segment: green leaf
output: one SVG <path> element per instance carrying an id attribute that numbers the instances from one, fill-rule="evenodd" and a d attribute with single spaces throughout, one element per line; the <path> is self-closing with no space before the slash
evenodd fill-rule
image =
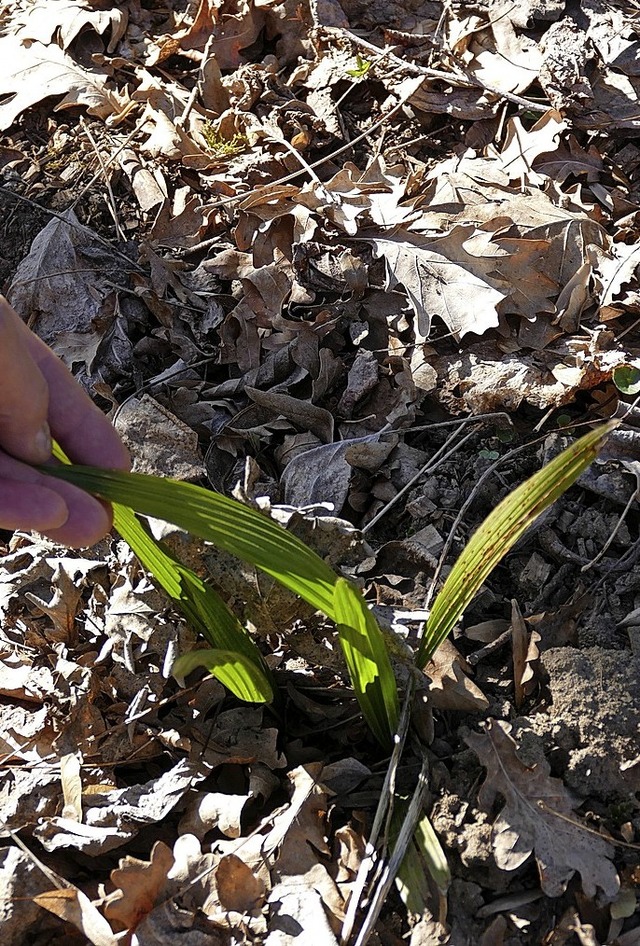
<path id="1" fill-rule="evenodd" d="M 264 671 L 266 669 L 260 652 L 240 622 L 215 590 L 179 561 L 157 542 L 129 508 L 115 503 L 114 508 L 114 526 L 129 545 L 145 567 L 169 596 L 178 604 L 192 627 L 206 637 L 214 647 L 241 653 Z"/>
<path id="2" fill-rule="evenodd" d="M 114 526 L 158 584 L 183 612 L 191 627 L 199 632 L 218 649 L 235 653 L 239 660 L 248 661 L 254 666 L 252 674 L 243 676 L 241 665 L 236 667 L 233 673 L 226 672 L 218 678 L 240 699 L 251 700 L 247 693 L 256 692 L 258 702 L 265 702 L 264 693 L 273 693 L 268 669 L 259 650 L 239 621 L 212 587 L 207 584 L 160 545 L 130 508 L 119 503 L 113 503 Z M 59 445 L 54 444 L 54 455 L 66 465 L 69 461 Z"/>
<path id="3" fill-rule="evenodd" d="M 613 370 L 612 378 L 615 385 L 623 394 L 630 395 L 634 395 L 640 392 L 640 369 L 632 365 L 628 364 L 617 367 Z"/>
<path id="4" fill-rule="evenodd" d="M 399 713 L 396 683 L 382 633 L 374 617 L 356 588 L 337 576 L 327 564 L 301 541 L 264 515 L 231 499 L 194 485 L 163 478 L 76 466 L 40 468 L 114 504 L 116 524 L 136 553 L 207 637 L 225 650 L 242 653 L 257 666 L 256 651 L 250 638 L 238 636 L 241 630 L 233 616 L 225 613 L 226 606 L 212 597 L 212 591 L 200 579 L 157 546 L 128 509 L 123 522 L 121 506 L 131 507 L 138 513 L 172 522 L 258 567 L 336 622 L 353 684 L 366 720 L 381 743 L 387 747 L 396 728 Z"/>
<path id="5" fill-rule="evenodd" d="M 67 481 L 107 501 L 126 505 L 141 514 L 172 522 L 195 535 L 210 541 L 241 559 L 258 567 L 330 617 L 334 618 L 333 590 L 337 577 L 329 566 L 301 541 L 266 516 L 234 500 L 195 485 L 165 478 L 78 466 L 47 467 L 42 471 Z"/>
<path id="6" fill-rule="evenodd" d="M 355 68 L 346 70 L 346 73 L 353 78 L 361 78 L 366 75 L 371 67 L 372 63 L 357 54 L 356 57 L 356 64 Z"/>
<path id="7" fill-rule="evenodd" d="M 618 421 L 611 421 L 589 432 L 561 453 L 502 500 L 476 531 L 457 560 L 436 599 L 427 622 L 425 634 L 418 653 L 419 666 L 424 667 L 453 628 L 489 574 L 536 518 L 564 492 L 593 460 L 610 432 L 618 425 Z"/>
<path id="8" fill-rule="evenodd" d="M 427 873 L 431 875 L 441 895 L 445 896 L 451 881 L 451 875 L 444 851 L 427 815 L 423 815 L 418 823 L 416 830 L 396 876 L 396 885 L 400 896 L 408 912 L 419 916 L 424 914 L 432 899 L 432 892 L 427 879 Z M 408 807 L 408 802 L 396 797 L 392 822 L 392 830 L 398 831 L 403 817 Z"/>
<path id="9" fill-rule="evenodd" d="M 177 658 L 172 667 L 172 674 L 177 677 L 185 677 L 194 669 L 204 667 L 240 698 L 248 702 L 270 702 L 273 698 L 273 692 L 268 680 L 250 659 L 236 652 L 218 649 L 197 649 L 184 654 Z"/>
<path id="10" fill-rule="evenodd" d="M 353 686 L 364 716 L 377 739 L 383 746 L 388 747 L 397 728 L 399 713 L 399 705 L 396 682 L 382 633 L 372 613 L 356 588 L 345 579 L 338 579 L 335 587 L 334 606 L 339 637 Z"/>

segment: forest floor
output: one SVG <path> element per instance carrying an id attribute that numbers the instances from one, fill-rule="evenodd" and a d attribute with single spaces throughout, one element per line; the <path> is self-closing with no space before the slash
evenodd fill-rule
<path id="1" fill-rule="evenodd" d="M 640 11 L 633 2 L 369 0 L 8 0 L 0 24 L 1 287 L 17 311 L 62 359 L 122 432 L 139 471 L 193 481 L 268 509 L 361 586 L 378 616 L 412 645 L 418 638 L 434 589 L 495 503 L 597 420 L 625 418 L 599 459 L 503 559 L 425 673 L 430 702 L 419 704 L 396 776 L 396 792 L 409 796 L 428 760 L 426 808 L 453 874 L 448 891 L 392 885 L 377 916 L 380 873 L 358 882 L 388 762 L 359 713 L 333 630 L 266 578 L 161 522 L 153 529 L 224 596 L 258 639 L 282 693 L 282 710 L 239 703 L 214 678 L 194 674 L 183 688 L 171 677 L 171 660 L 197 640 L 116 535 L 78 553 L 31 534 L 3 534 L 0 567 L 0 932 L 5 946 L 251 943 L 285 946 L 349 944 L 478 946 L 640 944 L 640 753 L 640 412 L 631 403 L 640 386 L 640 147 Z M 378 867 L 393 846 L 394 825 L 378 844 Z"/>

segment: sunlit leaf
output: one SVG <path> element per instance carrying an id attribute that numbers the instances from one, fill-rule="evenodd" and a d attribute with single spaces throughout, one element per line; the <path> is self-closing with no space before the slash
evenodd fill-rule
<path id="1" fill-rule="evenodd" d="M 632 365 L 629 364 L 616 367 L 613 371 L 612 378 L 615 385 L 623 394 L 630 395 L 636 395 L 640 390 L 640 369 Z"/>
<path id="2" fill-rule="evenodd" d="M 165 478 L 78 466 L 42 467 L 44 472 L 65 480 L 107 501 L 124 504 L 139 513 L 172 522 L 195 535 L 210 541 L 237 557 L 258 567 L 330 617 L 334 618 L 333 589 L 337 577 L 329 566 L 301 541 L 265 515 L 234 500 L 196 485 Z"/>
<path id="3" fill-rule="evenodd" d="M 338 579 L 335 589 L 335 613 L 340 641 L 354 689 L 364 716 L 382 746 L 388 746 L 397 728 L 399 709 L 396 681 L 382 634 L 374 616 L 355 587 L 344 579 Z"/>
<path id="4" fill-rule="evenodd" d="M 185 677 L 195 668 L 204 668 L 241 699 L 250 702 L 270 702 L 273 698 L 273 691 L 264 673 L 248 658 L 236 652 L 218 649 L 197 649 L 184 654 L 177 658 L 172 667 L 172 674 L 179 678 Z"/>
<path id="5" fill-rule="evenodd" d="M 450 632 L 489 574 L 535 519 L 565 491 L 594 459 L 609 433 L 617 426 L 618 421 L 611 421 L 589 432 L 566 449 L 502 500 L 476 531 L 457 560 L 435 601 L 426 626 L 425 634 L 418 653 L 419 666 L 424 667 Z"/>
<path id="6" fill-rule="evenodd" d="M 245 662 L 250 662 L 255 670 L 251 675 L 243 674 L 242 662 L 230 672 L 224 670 L 216 675 L 239 699 L 252 700 L 247 694 L 256 693 L 258 702 L 265 702 L 265 693 L 273 693 L 268 670 L 257 647 L 240 622 L 213 588 L 161 546 L 129 507 L 113 502 L 114 526 L 158 584 L 182 611 L 193 630 L 200 632 L 220 652 L 232 652 Z M 68 460 L 58 444 L 54 444 L 54 456 L 68 465 Z"/>
<path id="7" fill-rule="evenodd" d="M 154 539 L 130 509 L 119 504 L 114 504 L 114 526 L 129 545 L 145 567 L 173 600 L 180 606 L 192 627 L 206 637 L 214 647 L 241 652 L 257 666 L 264 667 L 260 652 L 240 622 L 212 587 L 179 561 Z"/>
<path id="8" fill-rule="evenodd" d="M 357 54 L 356 57 L 356 64 L 354 68 L 350 69 L 346 69 L 346 73 L 353 78 L 361 78 L 367 74 L 371 67 L 372 63 Z"/>

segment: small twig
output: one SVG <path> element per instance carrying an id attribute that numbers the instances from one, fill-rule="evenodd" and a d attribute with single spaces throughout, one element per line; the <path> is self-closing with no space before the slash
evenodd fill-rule
<path id="1" fill-rule="evenodd" d="M 210 57 L 212 47 L 214 40 L 214 33 L 210 34 L 205 45 L 199 67 L 199 73 L 196 81 L 181 115 L 177 117 L 175 125 L 180 128 L 184 128 L 199 93 L 199 85 L 204 77 L 204 70 Z"/>
<path id="2" fill-rule="evenodd" d="M 512 629 L 511 626 L 494 640 L 470 654 L 465 658 L 470 665 L 474 666 L 487 657 L 492 655 L 508 643 L 512 635 Z"/>
<path id="3" fill-rule="evenodd" d="M 114 195 L 108 175 L 106 166 L 91 132 L 81 115 L 79 121 L 80 125 L 96 155 L 99 165 L 103 175 L 108 197 L 107 203 L 112 217 L 118 238 L 123 242 L 127 239 L 119 222 L 117 208 Z"/>
<path id="4" fill-rule="evenodd" d="M 313 165 L 309 164 L 298 150 L 283 136 L 278 137 L 273 134 L 267 139 L 285 147 L 295 158 L 316 184 L 318 189 L 326 200 L 335 204 L 335 198 L 327 190 L 325 186 L 313 169 Z"/>
<path id="5" fill-rule="evenodd" d="M 490 86 L 456 64 L 456 75 L 462 79 L 466 79 L 470 85 L 480 88 L 505 100 L 528 110 L 540 113 L 545 113 L 549 111 L 551 105 L 538 103 L 525 98 L 515 93 L 501 90 L 496 87 Z"/>
<path id="6" fill-rule="evenodd" d="M 505 427 L 513 427 L 513 423 L 509 415 L 505 412 L 488 413 L 475 415 L 464 418 L 458 418 L 454 420 L 439 422 L 416 426 L 412 426 L 405 430 L 397 432 L 407 434 L 449 427 L 456 425 L 461 425 L 475 423 L 486 423 L 501 419 L 506 421 Z"/>
<path id="7" fill-rule="evenodd" d="M 384 869 L 376 889 L 362 927 L 355 942 L 355 946 L 364 946 L 372 933 L 388 894 L 414 835 L 418 822 L 423 811 L 428 788 L 427 776 L 428 772 L 428 760 L 425 752 L 423 759 L 421 771 L 418 777 L 418 782 L 415 789 L 391 856 Z"/>
<path id="8" fill-rule="evenodd" d="M 47 214 L 52 217 L 60 220 L 68 226 L 81 232 L 88 229 L 81 224 L 70 220 L 65 216 L 65 212 L 58 212 L 44 206 L 31 199 L 26 197 L 11 190 L 4 185 L 0 185 L 0 196 L 4 195 L 16 200 L 27 204 Z M 115 247 L 112 243 L 100 236 L 97 232 L 92 230 L 91 232 L 94 239 L 112 253 L 125 261 L 127 265 L 139 272 L 144 274 L 144 269 Z M 73 210 L 74 204 L 68 209 Z"/>
<path id="9" fill-rule="evenodd" d="M 463 504 L 450 529 L 447 539 L 443 548 L 434 574 L 430 586 L 424 608 L 428 608 L 433 597 L 438 580 L 454 539 L 457 530 L 465 514 L 475 499 L 482 486 L 501 464 L 538 443 L 543 442 L 548 435 L 545 435 L 511 450 L 499 458 L 483 473 L 475 484 L 471 492 Z"/>
<path id="10" fill-rule="evenodd" d="M 71 889 L 73 885 L 65 881 L 43 863 L 28 847 L 17 834 L 10 828 L 6 828 L 16 846 L 24 852 L 47 878 L 57 890 Z"/>
<path id="11" fill-rule="evenodd" d="M 589 562 L 580 569 L 582 573 L 586 572 L 596 565 L 604 556 L 610 547 L 623 523 L 632 506 L 636 501 L 640 495 L 640 473 L 638 469 L 635 470 L 636 480 L 636 487 L 629 499 L 614 528 L 599 553 Z"/>
<path id="12" fill-rule="evenodd" d="M 461 67 L 456 63 L 455 71 L 451 72 L 420 66 L 402 59 L 390 51 L 383 50 L 347 30 L 333 27 L 323 27 L 324 31 L 330 34 L 336 34 L 348 37 L 351 41 L 372 53 L 376 55 L 389 58 L 400 67 L 413 74 L 423 76 L 428 79 L 435 79 L 447 82 L 451 85 L 460 84 L 481 89 L 527 109 L 543 113 L 547 112 L 550 106 L 534 102 L 514 93 L 508 92 L 488 85 L 480 80 L 474 75 Z"/>
<path id="13" fill-rule="evenodd" d="M 141 129 L 141 123 L 136 125 L 132 131 L 118 147 L 114 153 L 110 155 L 108 159 L 104 162 L 104 168 L 107 169 L 113 164 L 122 151 L 126 148 Z M 78 194 L 70 207 L 71 210 L 74 210 L 84 196 L 99 179 L 103 172 L 101 167 Z"/>
<path id="14" fill-rule="evenodd" d="M 453 443 L 465 424 L 460 423 L 457 430 L 452 433 L 445 443 L 380 511 L 361 530 L 363 535 L 372 529 L 380 520 L 425 474 L 433 472 L 443 462 L 448 459 L 463 446 L 463 444 L 475 435 L 475 430 L 464 437 L 448 451 L 449 445 Z"/>
<path id="15" fill-rule="evenodd" d="M 104 270 L 94 267 L 92 268 L 69 269 L 59 271 L 49 272 L 43 275 L 25 280 L 13 281 L 10 288 L 14 289 L 19 286 L 29 285 L 42 280 L 48 280 L 54 277 L 71 274 L 102 273 Z"/>

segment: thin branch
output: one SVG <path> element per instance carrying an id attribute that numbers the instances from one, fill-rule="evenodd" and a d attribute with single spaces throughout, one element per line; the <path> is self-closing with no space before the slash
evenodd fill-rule
<path id="1" fill-rule="evenodd" d="M 107 168 L 91 132 L 81 115 L 79 122 L 80 126 L 85 134 L 96 156 L 103 175 L 108 197 L 107 204 L 114 222 L 115 229 L 119 240 L 125 242 L 126 238 L 118 218 L 118 213 L 115 199 L 109 178 L 107 172 Z"/>

